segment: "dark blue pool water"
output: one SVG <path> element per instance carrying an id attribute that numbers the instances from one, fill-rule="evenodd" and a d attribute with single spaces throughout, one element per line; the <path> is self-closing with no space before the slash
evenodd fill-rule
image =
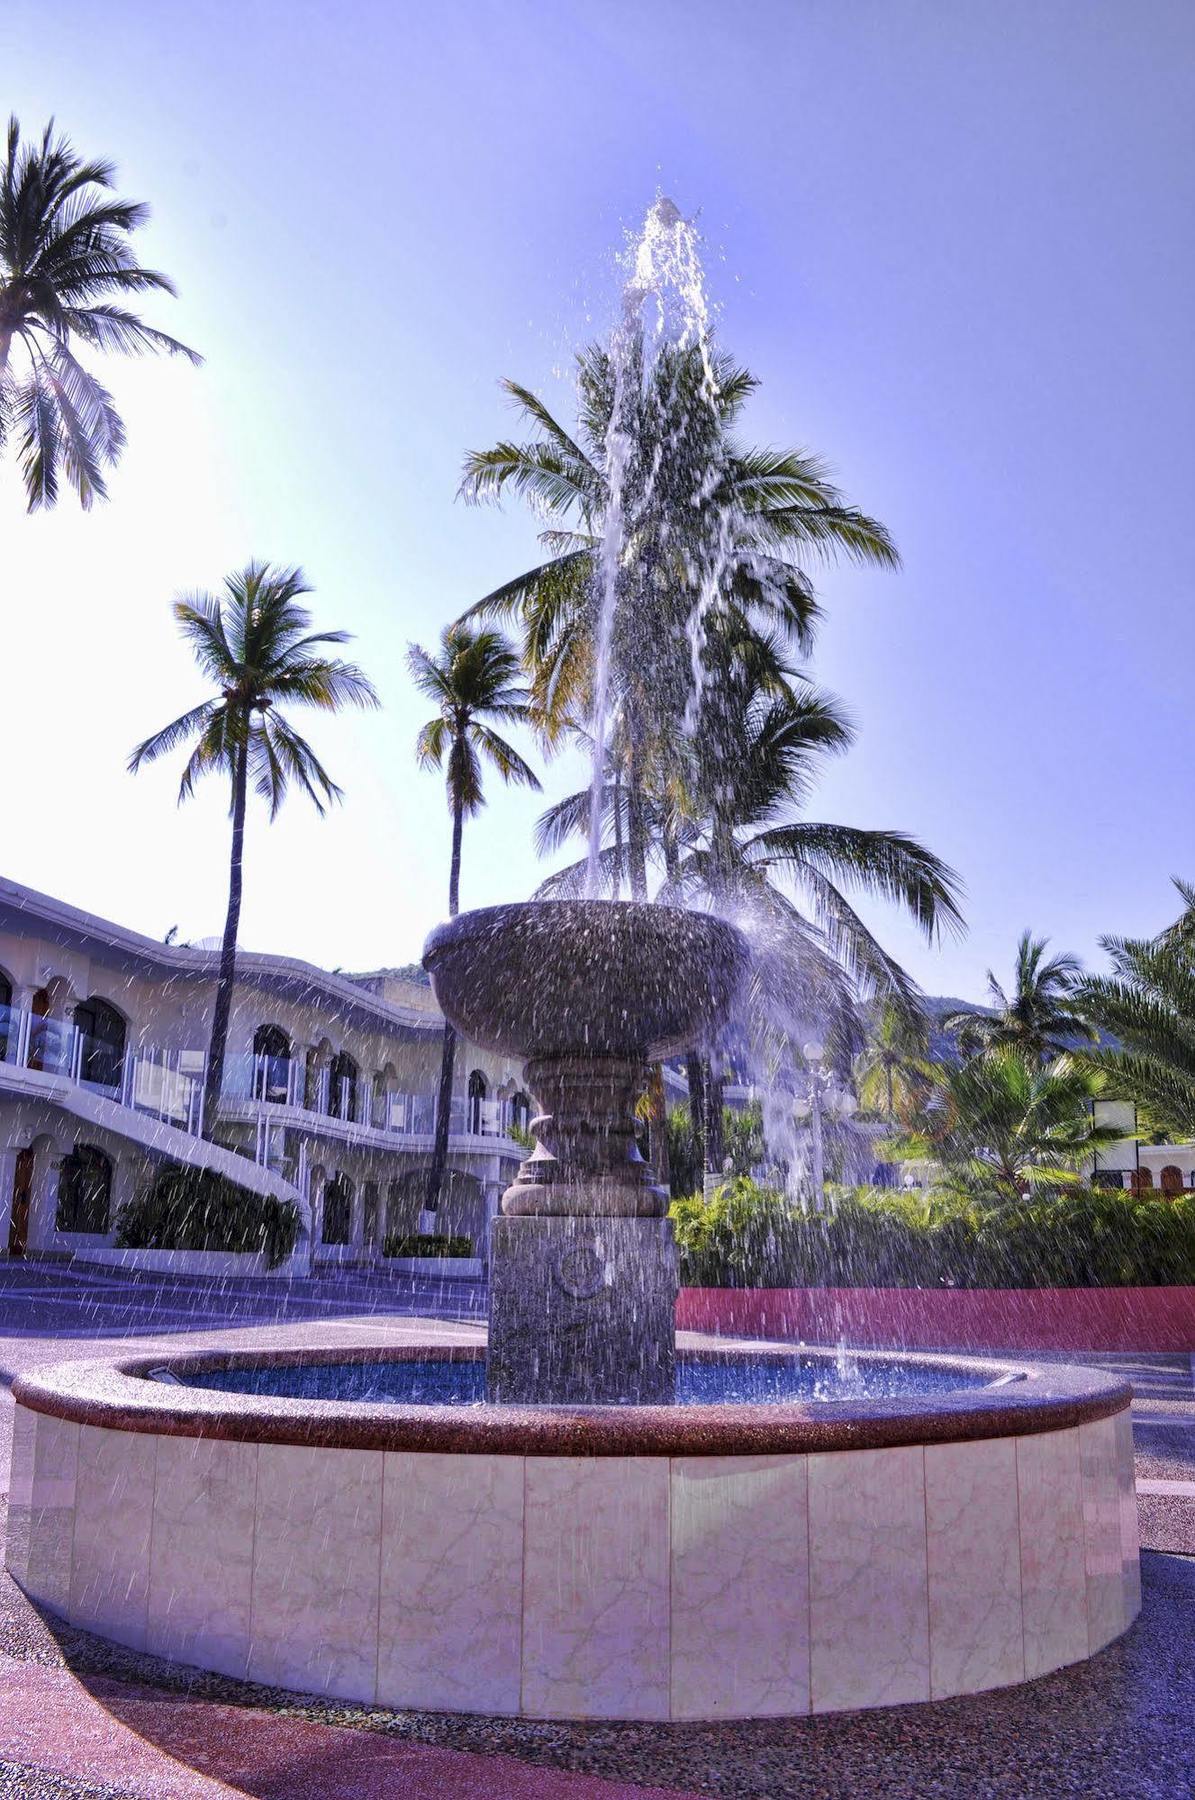
<path id="1" fill-rule="evenodd" d="M 857 1361 L 848 1355 L 838 1359 L 744 1357 L 713 1361 L 683 1360 L 678 1364 L 676 1402 L 682 1405 L 889 1398 L 940 1393 L 984 1386 L 991 1378 L 986 1372 L 885 1361 Z M 363 1363 L 315 1363 L 286 1366 L 235 1368 L 186 1376 L 187 1383 L 225 1391 L 265 1396 L 432 1405 L 480 1405 L 484 1400 L 484 1363 L 430 1360 Z"/>

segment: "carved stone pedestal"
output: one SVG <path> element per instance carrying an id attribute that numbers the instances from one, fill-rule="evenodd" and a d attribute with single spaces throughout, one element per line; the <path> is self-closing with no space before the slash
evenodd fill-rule
<path id="1" fill-rule="evenodd" d="M 514 1404 L 647 1404 L 672 1402 L 674 1393 L 677 1256 L 671 1222 L 664 1217 L 546 1215 L 498 1216 L 491 1226 L 487 1400 Z"/>

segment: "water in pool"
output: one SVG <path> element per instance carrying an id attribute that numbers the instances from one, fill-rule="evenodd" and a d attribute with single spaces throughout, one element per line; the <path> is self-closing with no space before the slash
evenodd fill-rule
<path id="1" fill-rule="evenodd" d="M 677 1365 L 676 1403 L 682 1405 L 719 1403 L 746 1404 L 895 1398 L 983 1387 L 994 1378 L 987 1371 L 902 1363 L 898 1360 L 870 1361 L 853 1359 L 848 1353 L 834 1358 L 768 1358 L 747 1356 L 714 1360 L 681 1359 Z M 484 1403 L 484 1362 L 431 1359 L 424 1361 L 337 1363 L 322 1362 L 284 1366 L 231 1368 L 187 1375 L 188 1384 L 253 1395 L 380 1403 L 472 1406 Z"/>

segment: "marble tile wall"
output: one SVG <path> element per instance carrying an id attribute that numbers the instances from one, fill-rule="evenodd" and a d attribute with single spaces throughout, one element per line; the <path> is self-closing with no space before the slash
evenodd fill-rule
<path id="1" fill-rule="evenodd" d="M 921 1446 L 816 1454 L 809 1456 L 809 1512 L 811 1691 L 814 1712 L 893 1704 L 930 1698 L 930 1666 L 924 1454 Z"/>
<path id="2" fill-rule="evenodd" d="M 249 1680 L 352 1699 L 372 1699 L 376 1685 L 380 1572 L 383 1456 L 382 1452 L 262 1444 L 258 1450 L 248 1671 Z"/>
<path id="3" fill-rule="evenodd" d="M 808 1476 L 806 1457 L 736 1457 L 674 1459 L 671 1471 L 671 1716 L 678 1719 L 784 1715 L 810 1710 L 809 1663 Z"/>
<path id="4" fill-rule="evenodd" d="M 1021 1681 L 1025 1675 L 1016 1454 L 1016 1440 L 1007 1438 L 967 1443 L 932 1445 L 925 1449 L 931 1693 L 934 1697 L 980 1691 Z"/>
<path id="5" fill-rule="evenodd" d="M 154 1435 L 85 1426 L 79 1428 L 74 1526 L 69 1597 L 69 1621 L 136 1649 L 145 1648 L 149 1575 L 149 1557 L 157 1441 Z"/>
<path id="6" fill-rule="evenodd" d="M 380 1705 L 512 1714 L 519 1711 L 522 1621 L 524 1460 L 516 1456 L 386 1453 L 384 1475 L 377 1699 Z"/>
<path id="7" fill-rule="evenodd" d="M 522 1711 L 544 1717 L 667 1718 L 669 1709 L 669 1465 L 667 1459 L 538 1457 L 526 1461 Z"/>
<path id="8" fill-rule="evenodd" d="M 152 1653 L 184 1662 L 197 1662 L 225 1674 L 244 1679 L 248 1663 L 258 1445 L 180 1437 L 162 1437 L 158 1443 L 150 1561 L 146 1649 Z"/>
<path id="9" fill-rule="evenodd" d="M 1088 1635 L 1088 1652 L 1093 1654 L 1117 1637 L 1126 1626 L 1121 1529 L 1117 1431 L 1114 1419 L 1103 1419 L 1079 1427 L 1084 1525 Z"/>
<path id="10" fill-rule="evenodd" d="M 793 1456 L 655 1459 L 430 1455 L 243 1445 L 81 1427 L 16 1409 L 8 1565 L 37 1600 L 113 1640 L 250 1679 L 388 1705 L 566 1717 L 714 1719 L 824 1711 L 969 1693 L 1041 1675 L 1101 1648 L 1130 1623 L 1140 1605 L 1131 1427 L 1126 1415 L 1068 1431 L 962 1444 Z"/>
<path id="11" fill-rule="evenodd" d="M 1088 1655 L 1088 1639 L 1085 1543 L 1078 1428 L 1059 1432 L 1029 1435 L 1017 1438 L 1017 1456 L 1023 1613 L 1026 1674 L 1030 1679 Z"/>

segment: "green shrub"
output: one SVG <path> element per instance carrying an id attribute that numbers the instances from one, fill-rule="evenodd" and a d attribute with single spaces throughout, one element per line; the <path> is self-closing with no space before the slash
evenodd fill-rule
<path id="1" fill-rule="evenodd" d="M 172 1165 L 162 1166 L 147 1190 L 118 1210 L 115 1241 L 119 1247 L 265 1254 L 268 1267 L 276 1267 L 292 1253 L 298 1236 L 299 1212 L 292 1203 L 254 1194 L 213 1170 Z"/>
<path id="2" fill-rule="evenodd" d="M 473 1255 L 473 1241 L 469 1236 L 427 1233 L 403 1234 L 391 1234 L 386 1237 L 383 1247 L 383 1257 L 413 1258 L 434 1257 L 466 1259 Z"/>
<path id="3" fill-rule="evenodd" d="M 707 1203 L 700 1195 L 675 1202 L 671 1210 L 685 1285 L 754 1287 L 829 1286 L 1021 1288 L 1195 1285 L 1195 1199 L 1160 1200 L 1113 1189 L 1080 1189 L 1009 1203 L 937 1191 L 926 1194 L 870 1189 L 840 1190 L 834 1214 L 804 1216 L 787 1198 L 745 1179 L 720 1187 Z"/>

